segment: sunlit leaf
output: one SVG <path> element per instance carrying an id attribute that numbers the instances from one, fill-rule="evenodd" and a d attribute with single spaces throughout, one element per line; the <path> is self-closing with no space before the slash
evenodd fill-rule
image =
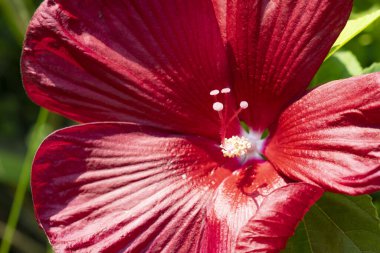
<path id="1" fill-rule="evenodd" d="M 288 243 L 286 248 L 283 253 L 374 253 L 380 253 L 380 235 L 379 220 L 377 212 L 371 200 L 371 197 L 367 195 L 356 197 L 352 197 L 330 193 L 326 193 L 310 210 L 298 227 L 295 234 Z"/>
<path id="2" fill-rule="evenodd" d="M 373 23 L 380 18 L 380 10 L 378 10 L 373 12 L 356 19 L 352 20 L 349 20 L 346 26 L 334 44 L 327 57 L 325 58 L 327 59 L 331 56 L 338 50 L 351 40 L 353 38 Z"/>
<path id="3" fill-rule="evenodd" d="M 359 75 L 361 74 L 363 70 L 361 65 L 357 58 L 352 52 L 348 51 L 343 51 L 341 52 L 337 52 L 335 55 L 336 58 L 345 65 L 347 72 L 350 76 L 354 76 Z M 339 76 L 335 78 L 340 78 Z"/>
<path id="4" fill-rule="evenodd" d="M 370 67 L 366 68 L 362 71 L 363 74 L 367 74 L 376 72 L 380 72 L 380 62 L 376 62 L 378 63 L 373 63 Z"/>
<path id="5" fill-rule="evenodd" d="M 339 51 L 326 61 L 324 62 L 312 81 L 310 87 L 310 88 L 314 88 L 317 86 L 334 80 L 347 78 L 358 75 L 362 74 L 363 70 L 360 63 L 354 54 L 350 51 Z"/>

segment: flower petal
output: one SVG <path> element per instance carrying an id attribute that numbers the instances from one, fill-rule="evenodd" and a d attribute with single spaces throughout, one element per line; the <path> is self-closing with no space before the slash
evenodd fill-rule
<path id="1" fill-rule="evenodd" d="M 247 223 L 250 219 L 261 207 L 261 203 L 276 189 L 287 185 L 284 180 L 274 169 L 269 162 L 259 164 L 246 170 L 237 171 L 232 175 L 224 180 L 218 188 L 208 208 L 207 219 L 207 223 L 204 240 L 207 246 L 202 252 L 212 253 L 227 252 L 234 252 L 236 245 L 239 232 Z"/>
<path id="2" fill-rule="evenodd" d="M 342 193 L 353 194 L 370 193 L 380 189 L 380 72 L 369 75 L 337 81 L 318 87 L 289 107 L 280 117 L 276 131 L 265 152 L 269 160 L 280 170 L 291 178 L 317 184 L 328 190 Z"/>
<path id="3" fill-rule="evenodd" d="M 196 252 L 200 245 L 204 224 L 205 206 L 212 196 L 214 190 L 226 176 L 216 173 L 212 178 L 208 176 L 212 170 L 218 169 L 216 158 L 222 161 L 221 154 L 217 145 L 199 138 L 170 135 L 145 127 L 119 123 L 100 123 L 72 127 L 57 132 L 47 138 L 41 146 L 34 161 L 32 173 L 32 190 L 36 214 L 39 222 L 46 232 L 56 252 L 143 252 Z M 226 175 L 232 174 L 227 170 Z"/>
<path id="4" fill-rule="evenodd" d="M 261 213 L 261 203 L 271 202 L 272 193 L 288 184 L 283 179 L 268 162 L 231 173 L 229 161 L 222 157 L 219 146 L 202 138 L 176 135 L 160 132 L 148 127 L 121 123 L 97 123 L 71 127 L 54 133 L 45 140 L 37 153 L 32 169 L 32 191 L 37 219 L 47 234 L 56 252 L 210 252 L 234 252 L 239 231 L 256 212 Z"/>
<path id="5" fill-rule="evenodd" d="M 230 49 L 231 64 L 235 62 L 234 83 L 237 99 L 249 101 L 249 108 L 243 119 L 256 130 L 263 130 L 273 123 L 281 111 L 298 95 L 304 91 L 348 19 L 352 6 L 352 0 L 310 0 L 306 1 L 286 0 L 279 1 L 273 0 L 229 0 L 225 1 L 213 0 L 222 33 Z"/>
<path id="6" fill-rule="evenodd" d="M 285 247 L 288 238 L 293 234 L 298 222 L 302 220 L 303 216 L 310 207 L 324 193 L 321 188 L 303 183 L 293 183 L 289 184 L 277 173 L 269 162 L 265 162 L 257 164 L 249 169 L 240 171 L 225 179 L 218 188 L 208 208 L 207 223 L 205 234 L 204 241 L 208 241 L 207 246 L 202 252 L 214 253 L 225 252 L 278 252 Z"/>
<path id="7" fill-rule="evenodd" d="M 22 56 L 22 70 L 24 86 L 28 94 L 35 103 L 80 122 L 105 121 L 130 121 L 177 131 L 214 137 L 219 135 L 219 123 L 218 114 L 212 110 L 213 99 L 209 94 L 211 90 L 228 86 L 227 56 L 211 3 L 203 0 L 183 1 L 89 1 L 69 1 L 51 0 L 44 1 L 35 14 L 29 26 Z"/>
<path id="8" fill-rule="evenodd" d="M 240 233 L 236 252 L 258 252 L 273 253 L 278 252 L 286 246 L 287 239 L 293 235 L 298 224 L 309 209 L 322 195 L 324 191 L 320 188 L 306 183 L 299 183 L 295 184 L 290 184 L 273 192 L 264 200 L 256 214 L 251 218 L 246 226 L 244 226 Z"/>

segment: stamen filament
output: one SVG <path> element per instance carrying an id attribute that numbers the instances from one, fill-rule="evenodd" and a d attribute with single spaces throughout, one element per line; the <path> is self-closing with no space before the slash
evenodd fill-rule
<path id="1" fill-rule="evenodd" d="M 227 100 L 227 96 L 224 96 L 224 100 L 223 103 L 218 101 L 216 97 L 219 93 L 226 94 L 226 95 L 231 92 L 230 88 L 226 87 L 221 90 L 220 91 L 215 89 L 215 90 L 210 91 L 210 95 L 214 97 L 213 110 L 219 113 L 218 114 L 218 115 L 221 122 L 221 128 L 220 130 L 221 140 L 225 140 L 227 130 L 229 125 L 231 124 L 234 119 L 238 120 L 238 116 L 242 110 L 248 108 L 248 102 L 246 101 L 241 101 L 240 104 L 240 108 L 236 111 L 233 113 L 232 117 L 231 117 L 227 120 L 228 115 L 228 111 L 226 107 L 223 105 L 227 105 L 226 106 L 231 103 Z"/>
<path id="2" fill-rule="evenodd" d="M 248 108 L 248 102 L 244 101 L 241 101 L 240 103 L 240 107 L 233 115 L 229 120 L 226 125 L 229 126 L 227 125 L 231 124 L 234 119 L 237 118 L 241 111 L 247 108 Z"/>

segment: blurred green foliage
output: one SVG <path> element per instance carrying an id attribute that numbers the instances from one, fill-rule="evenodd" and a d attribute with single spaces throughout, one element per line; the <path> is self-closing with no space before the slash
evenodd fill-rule
<path id="1" fill-rule="evenodd" d="M 380 62 L 380 22 L 379 20 L 374 24 L 369 27 L 355 39 L 350 42 L 345 48 L 346 49 L 353 52 L 359 60 L 363 67 L 367 67 L 374 62 Z M 352 17 L 354 18 L 372 11 L 378 9 L 380 5 L 380 2 L 377 0 L 356 0 L 354 6 Z"/>
<path id="2" fill-rule="evenodd" d="M 7 221 L 21 169 L 28 145 L 27 145 L 31 130 L 36 120 L 39 108 L 28 99 L 22 86 L 19 66 L 19 62 L 25 25 L 40 1 L 36 0 L 0 0 L 0 123 L 0 190 L 1 194 L 0 201 L 0 235 L 2 235 Z M 325 62 L 311 85 L 315 85 L 339 78 L 344 78 L 364 72 L 379 71 L 380 66 L 372 63 L 380 62 L 380 21 L 377 21 L 349 43 L 338 53 Z M 17 229 L 10 252 L 49 252 L 45 237 L 35 222 L 31 197 L 28 192 L 25 200 Z M 376 9 L 380 4 L 379 0 L 356 0 L 352 17 L 354 18 Z M 68 125 L 67 121 L 58 116 L 50 115 L 44 127 L 45 135 L 53 130 Z M 375 206 L 380 207 L 380 194 L 373 194 Z"/>

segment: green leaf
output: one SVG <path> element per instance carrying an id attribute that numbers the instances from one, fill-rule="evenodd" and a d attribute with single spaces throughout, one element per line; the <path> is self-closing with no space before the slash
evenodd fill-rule
<path id="1" fill-rule="evenodd" d="M 376 72 L 380 72 L 380 64 L 379 62 L 377 63 L 373 63 L 370 67 L 366 68 L 362 71 L 363 74 L 367 74 Z"/>
<path id="2" fill-rule="evenodd" d="M 373 203 L 375 206 L 379 214 L 380 212 L 380 191 L 379 191 L 377 192 L 376 192 L 372 194 L 371 195 L 373 199 L 373 201 L 372 199 Z"/>
<path id="3" fill-rule="evenodd" d="M 354 76 L 362 74 L 363 69 L 360 63 L 355 55 L 350 51 L 340 51 L 342 52 L 337 52 L 334 56 L 342 63 L 344 64 L 346 69 L 349 76 Z M 341 77 L 336 77 L 339 78 Z"/>
<path id="4" fill-rule="evenodd" d="M 5 18 L 11 28 L 11 32 L 13 32 L 15 37 L 21 45 L 23 40 L 24 34 L 26 30 L 27 25 L 31 17 L 34 6 L 33 2 L 30 0 L 0 0 L 0 7 L 1 13 Z"/>
<path id="5" fill-rule="evenodd" d="M 355 55 L 350 51 L 339 51 L 326 61 L 322 65 L 312 81 L 309 88 L 314 88 L 319 85 L 325 83 L 338 79 L 342 79 L 362 74 L 363 70 L 361 65 Z"/>
<path id="6" fill-rule="evenodd" d="M 338 50 L 351 40 L 353 38 L 365 29 L 370 25 L 380 18 L 380 10 L 378 10 L 373 12 L 356 19 L 348 21 L 345 27 L 336 41 L 333 46 L 325 60 L 329 58 L 331 56 Z"/>
<path id="7" fill-rule="evenodd" d="M 287 248 L 281 253 L 380 253 L 380 231 L 378 215 L 369 195 L 354 197 L 329 193 L 326 193 L 310 210 L 306 215 L 304 219 L 299 225 L 294 236 L 288 241 Z"/>
<path id="8" fill-rule="evenodd" d="M 29 185 L 30 174 L 30 170 L 34 155 L 44 136 L 44 132 L 46 128 L 46 124 L 49 114 L 47 110 L 41 108 L 39 114 L 28 143 L 28 149 L 24 160 L 22 165 L 14 199 L 5 229 L 3 235 L 0 247 L 0 253 L 8 253 L 10 249 L 11 242 L 12 242 L 14 233 L 19 219 L 25 196 Z"/>
<path id="9" fill-rule="evenodd" d="M 5 183 L 13 186 L 17 184 L 22 170 L 23 164 L 23 159 L 24 155 L 23 152 L 18 152 L 12 148 L 12 150 L 0 147 L 0 183 Z M 37 133 L 34 127 L 29 135 L 27 142 L 29 143 L 29 148 L 36 150 L 41 141 L 49 134 L 54 130 L 54 127 L 46 122 L 39 127 Z M 37 141 L 32 141 L 33 137 L 37 139 Z M 38 146 L 31 147 L 32 144 Z"/>

